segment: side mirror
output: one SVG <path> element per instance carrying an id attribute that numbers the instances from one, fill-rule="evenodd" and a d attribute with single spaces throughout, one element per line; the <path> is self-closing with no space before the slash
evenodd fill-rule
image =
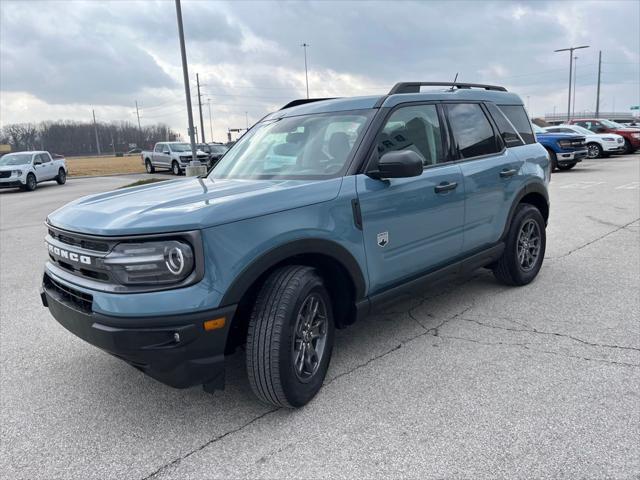
<path id="1" fill-rule="evenodd" d="M 38 159 L 39 160 L 34 160 L 33 163 L 35 165 L 41 165 L 42 163 L 42 161 Z"/>
<path id="2" fill-rule="evenodd" d="M 170 151 L 168 150 L 163 150 L 163 152 L 161 153 L 166 154 L 170 154 Z"/>
<path id="3" fill-rule="evenodd" d="M 391 178 L 403 178 L 419 176 L 423 173 L 423 160 L 421 156 L 412 150 L 402 150 L 398 151 L 393 151 L 386 153 L 378 160 L 378 170 L 369 172 L 369 176 L 380 179 Z"/>

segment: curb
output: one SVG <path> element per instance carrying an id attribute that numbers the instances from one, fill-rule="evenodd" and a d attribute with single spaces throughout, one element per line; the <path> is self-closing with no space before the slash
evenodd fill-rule
<path id="1" fill-rule="evenodd" d="M 105 177 L 129 176 L 134 175 L 141 175 L 147 172 L 141 172 L 139 173 L 117 173 L 98 175 L 94 175 L 72 176 L 67 176 L 67 180 L 82 179 L 98 178 Z"/>

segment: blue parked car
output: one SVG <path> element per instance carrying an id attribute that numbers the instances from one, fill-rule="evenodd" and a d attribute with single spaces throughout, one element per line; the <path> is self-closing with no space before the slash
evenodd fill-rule
<path id="1" fill-rule="evenodd" d="M 47 253 L 41 299 L 59 323 L 84 340 L 120 358 L 158 380 L 178 388 L 202 384 L 207 391 L 223 387 L 225 355 L 246 344 L 246 364 L 251 387 L 262 401 L 284 407 L 299 407 L 310 401 L 321 387 L 329 365 L 336 328 L 344 328 L 387 303 L 422 290 L 433 282 L 487 266 L 505 284 L 517 286 L 529 284 L 540 271 L 545 251 L 545 230 L 549 212 L 547 188 L 550 177 L 549 156 L 536 139 L 520 98 L 501 87 L 477 84 L 399 83 L 385 96 L 295 101 L 262 119 L 232 147 L 207 177 L 181 179 L 89 196 L 73 202 L 47 216 Z M 421 86 L 440 89 L 423 92 Z"/>
<path id="2" fill-rule="evenodd" d="M 550 158 L 552 171 L 557 169 L 562 170 L 570 170 L 578 163 L 588 156 L 588 151 L 585 136 L 577 134 L 559 133 L 552 133 L 541 128 L 534 124 L 533 126 L 538 142 L 546 148 Z"/>

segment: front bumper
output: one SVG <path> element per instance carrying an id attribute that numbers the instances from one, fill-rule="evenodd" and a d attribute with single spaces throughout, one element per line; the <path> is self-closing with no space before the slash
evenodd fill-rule
<path id="1" fill-rule="evenodd" d="M 123 360 L 157 380 L 175 388 L 183 388 L 203 384 L 207 390 L 224 388 L 224 359 L 225 347 L 230 324 L 236 309 L 235 305 L 196 313 L 158 317 L 120 317 L 108 316 L 92 311 L 92 297 L 61 282 L 45 273 L 41 293 L 42 302 L 60 324 L 72 333 L 91 344 Z M 226 317 L 225 327 L 205 332 L 203 321 Z"/>
<path id="2" fill-rule="evenodd" d="M 12 188 L 21 187 L 26 184 L 26 175 L 16 176 L 12 175 L 12 176 L 4 178 L 0 178 L 0 188 Z"/>
<path id="3" fill-rule="evenodd" d="M 556 153 L 557 162 L 560 164 L 571 163 L 576 163 L 587 157 L 588 153 L 586 149 L 582 150 L 569 152 L 560 152 Z"/>
<path id="4" fill-rule="evenodd" d="M 609 153 L 613 153 L 624 152 L 625 148 L 624 143 L 619 144 L 617 143 L 613 143 L 609 144 L 605 142 L 603 145 L 603 151 Z"/>

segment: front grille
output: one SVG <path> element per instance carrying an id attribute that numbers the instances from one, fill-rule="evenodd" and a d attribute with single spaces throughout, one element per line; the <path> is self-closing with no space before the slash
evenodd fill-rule
<path id="1" fill-rule="evenodd" d="M 574 147 L 581 147 L 585 146 L 586 143 L 584 139 L 582 140 L 575 140 L 571 141 L 571 145 Z"/>
<path id="2" fill-rule="evenodd" d="M 0 178 L 9 178 L 11 175 L 11 171 L 1 171 L 0 174 Z"/>
<path id="3" fill-rule="evenodd" d="M 43 280 L 43 284 L 45 289 L 51 292 L 55 292 L 61 301 L 84 313 L 92 313 L 92 303 L 93 299 L 92 295 L 84 293 L 71 287 L 69 287 L 51 278 L 49 275 L 45 274 Z"/>
<path id="4" fill-rule="evenodd" d="M 108 243 L 96 241 L 66 233 L 54 231 L 50 227 L 49 231 L 49 235 L 53 238 L 58 240 L 63 243 L 74 246 L 89 250 L 103 252 L 108 252 L 110 248 Z"/>

